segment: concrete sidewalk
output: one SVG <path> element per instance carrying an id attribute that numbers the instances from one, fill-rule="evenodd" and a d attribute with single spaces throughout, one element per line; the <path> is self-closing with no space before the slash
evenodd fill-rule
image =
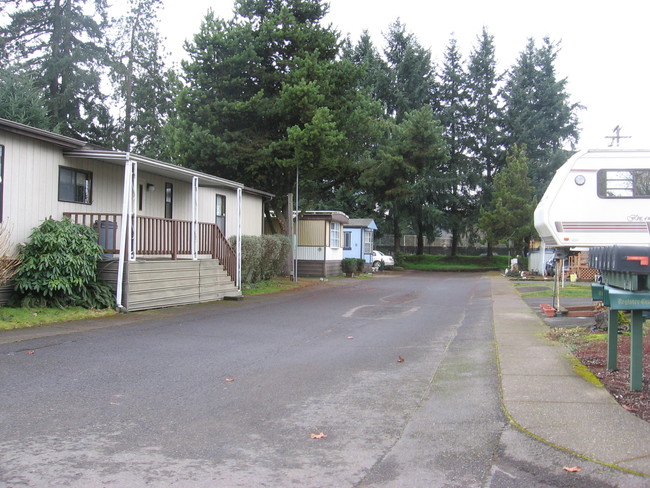
<path id="1" fill-rule="evenodd" d="M 516 292 L 511 283 L 499 276 L 492 279 L 493 312 L 504 408 L 512 423 L 545 443 L 567 450 L 584 458 L 609 466 L 644 475 L 650 476 L 650 424 L 622 408 L 603 387 L 589 382 L 574 372 L 569 352 L 564 345 L 546 339 L 544 335 L 549 329 Z"/>

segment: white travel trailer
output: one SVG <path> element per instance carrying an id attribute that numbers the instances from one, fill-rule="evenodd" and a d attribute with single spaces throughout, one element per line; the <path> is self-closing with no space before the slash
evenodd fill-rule
<path id="1" fill-rule="evenodd" d="M 650 245 L 650 150 L 639 150 L 605 149 L 601 150 L 587 150 L 579 152 L 569 159 L 556 173 L 534 213 L 535 227 L 546 246 L 571 248 L 616 245 Z"/>

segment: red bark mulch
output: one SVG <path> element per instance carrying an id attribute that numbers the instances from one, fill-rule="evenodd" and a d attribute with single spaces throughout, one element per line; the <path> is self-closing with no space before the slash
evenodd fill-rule
<path id="1" fill-rule="evenodd" d="M 618 370 L 614 371 L 607 370 L 607 342 L 581 341 L 572 342 L 574 347 L 573 354 L 601 381 L 604 386 L 623 407 L 646 421 L 650 421 L 650 334 L 644 337 L 643 350 L 643 374 L 642 391 L 630 391 L 630 375 L 629 371 L 630 355 L 630 337 L 625 335 L 619 335 L 618 342 Z"/>

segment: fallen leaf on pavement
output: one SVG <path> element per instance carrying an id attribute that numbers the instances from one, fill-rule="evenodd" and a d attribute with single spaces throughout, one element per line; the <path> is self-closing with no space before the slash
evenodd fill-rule
<path id="1" fill-rule="evenodd" d="M 36 352 L 33 350 L 28 350 L 30 351 L 26 351 L 26 354 L 32 355 Z"/>
<path id="2" fill-rule="evenodd" d="M 226 380 L 224 381 L 228 382 L 232 382 L 236 381 L 232 378 L 226 378 Z"/>
<path id="3" fill-rule="evenodd" d="M 318 434 L 311 433 L 310 436 L 313 439 L 320 439 L 325 438 L 328 436 L 322 432 L 321 432 Z"/>
<path id="4" fill-rule="evenodd" d="M 575 465 L 575 467 L 564 467 L 563 469 L 568 472 L 574 473 L 579 472 L 583 469 Z"/>
<path id="5" fill-rule="evenodd" d="M 399 356 L 397 362 L 401 362 L 400 363 L 405 361 L 403 357 Z"/>

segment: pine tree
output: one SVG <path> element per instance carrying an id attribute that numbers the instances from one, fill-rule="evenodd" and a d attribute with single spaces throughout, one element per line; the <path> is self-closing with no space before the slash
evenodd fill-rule
<path id="1" fill-rule="evenodd" d="M 348 60 L 339 60 L 339 36 L 333 29 L 319 25 L 328 9 L 320 0 L 241 0 L 236 3 L 234 20 L 226 21 L 208 13 L 199 32 L 188 46 L 191 60 L 183 65 L 188 86 L 181 91 L 171 129 L 172 142 L 183 163 L 275 193 L 278 197 L 272 204 L 277 216 L 283 214 L 287 193 L 293 192 L 297 170 L 300 175 L 300 196 L 306 199 L 301 208 L 352 178 L 355 173 L 354 165 L 368 146 L 368 133 L 379 114 L 366 92 L 359 89 L 362 71 Z"/>
<path id="2" fill-rule="evenodd" d="M 557 79 L 554 65 L 560 47 L 545 37 L 542 47 L 536 48 L 534 40 L 530 39 L 525 49 L 512 69 L 501 93 L 505 103 L 505 130 L 507 137 L 507 146 L 518 145 L 527 147 L 531 176 L 538 196 L 542 195 L 557 168 L 567 160 L 578 138 L 578 122 L 576 114 L 581 105 L 570 102 L 566 89 L 567 79 Z"/>
<path id="3" fill-rule="evenodd" d="M 364 190 L 374 199 L 380 226 L 383 219 L 390 223 L 390 230 L 394 237 L 394 250 L 399 251 L 400 239 L 404 227 L 409 225 L 412 216 L 403 197 L 404 192 L 410 192 L 409 183 L 414 181 L 416 175 L 409 176 L 405 172 L 412 171 L 397 150 L 397 135 L 402 129 L 401 125 L 408 114 L 430 106 L 435 86 L 435 74 L 431 61 L 431 54 L 419 44 L 414 35 L 407 32 L 405 26 L 398 20 L 390 26 L 386 41 L 387 45 L 384 51 L 384 60 L 379 56 L 367 34 L 363 35 L 350 56 L 366 73 L 362 83 L 382 105 L 384 109 L 385 125 L 385 135 L 368 158 L 361 180 L 364 184 Z M 428 209 L 418 210 L 418 215 L 425 214 Z M 424 220 L 415 216 L 416 221 L 421 222 Z M 424 130 L 424 124 L 418 127 Z"/>
<path id="4" fill-rule="evenodd" d="M 500 78 L 497 74 L 493 36 L 484 28 L 476 46 L 470 55 L 468 67 L 468 81 L 470 113 L 469 118 L 469 148 L 483 177 L 480 186 L 480 205 L 484 208 L 491 208 L 493 179 L 494 175 L 505 163 L 504 139 L 501 130 L 503 123 L 503 109 L 498 105 L 497 88 Z M 487 252 L 490 256 L 492 252 L 491 243 L 488 242 Z"/>
<path id="5" fill-rule="evenodd" d="M 526 154 L 526 148 L 515 145 L 509 150 L 506 160 L 506 166 L 494 178 L 493 208 L 490 210 L 482 209 L 479 221 L 479 225 L 485 234 L 487 241 L 493 244 L 502 243 L 512 243 L 516 255 L 524 255 L 530 238 L 534 234 L 533 219 L 533 213 L 536 206 L 535 189 L 528 175 L 528 160 Z"/>
<path id="6" fill-rule="evenodd" d="M 443 136 L 443 130 L 439 121 L 435 119 L 431 107 L 426 107 L 406 114 L 404 121 L 399 125 L 396 135 L 398 153 L 411 170 L 411 176 L 408 181 L 409 195 L 405 202 L 405 209 L 417 238 L 417 254 L 423 254 L 424 242 L 424 236 L 433 239 L 443 225 L 445 216 L 442 207 L 438 204 L 440 195 L 448 189 L 450 182 L 448 147 Z"/>
<path id="7" fill-rule="evenodd" d="M 379 93 L 387 107 L 388 115 L 394 117 L 399 124 L 407 113 L 420 108 L 431 103 L 435 86 L 435 72 L 432 65 L 430 52 L 422 47 L 413 34 L 408 33 L 405 26 L 398 20 L 390 26 L 386 40 L 387 46 L 384 51 L 389 71 L 389 79 L 388 90 Z"/>
<path id="8" fill-rule="evenodd" d="M 443 66 L 438 84 L 438 96 L 436 101 L 439 107 L 439 113 L 449 150 L 450 159 L 448 172 L 449 184 L 441 198 L 440 206 L 445 209 L 446 219 L 445 227 L 452 233 L 451 255 L 456 256 L 461 236 L 468 231 L 476 220 L 478 207 L 477 202 L 477 188 L 480 183 L 480 169 L 470 155 L 470 97 L 468 76 L 455 39 L 451 39 L 446 51 Z"/>
<path id="9" fill-rule="evenodd" d="M 162 0 L 129 0 L 129 13 L 116 22 L 112 77 L 115 87 L 115 96 L 121 109 L 121 115 L 118 122 L 119 134 L 116 146 L 125 151 L 133 151 L 149 157 L 160 158 L 163 150 L 163 127 L 169 114 L 173 108 L 175 91 L 176 77 L 172 70 L 166 69 L 162 54 L 162 41 L 156 25 L 158 12 L 162 5 Z"/>
<path id="10" fill-rule="evenodd" d="M 37 88 L 45 90 L 47 111 L 57 130 L 65 135 L 100 143 L 105 141 L 107 132 L 111 132 L 112 126 L 110 114 L 103 103 L 105 98 L 100 88 L 101 77 L 107 62 L 106 49 L 104 45 L 106 22 L 106 0 L 91 0 L 95 11 L 91 16 L 84 8 L 88 0 L 18 0 L 19 9 L 10 13 L 10 22 L 0 30 L 0 52 L 4 53 L 6 62 L 29 73 L 35 81 Z"/>
<path id="11" fill-rule="evenodd" d="M 29 74 L 17 72 L 11 69 L 0 69 L 0 117 L 35 127 L 51 131 L 54 127 L 50 119 L 44 106 L 44 94 L 36 85 L 33 79 Z"/>

